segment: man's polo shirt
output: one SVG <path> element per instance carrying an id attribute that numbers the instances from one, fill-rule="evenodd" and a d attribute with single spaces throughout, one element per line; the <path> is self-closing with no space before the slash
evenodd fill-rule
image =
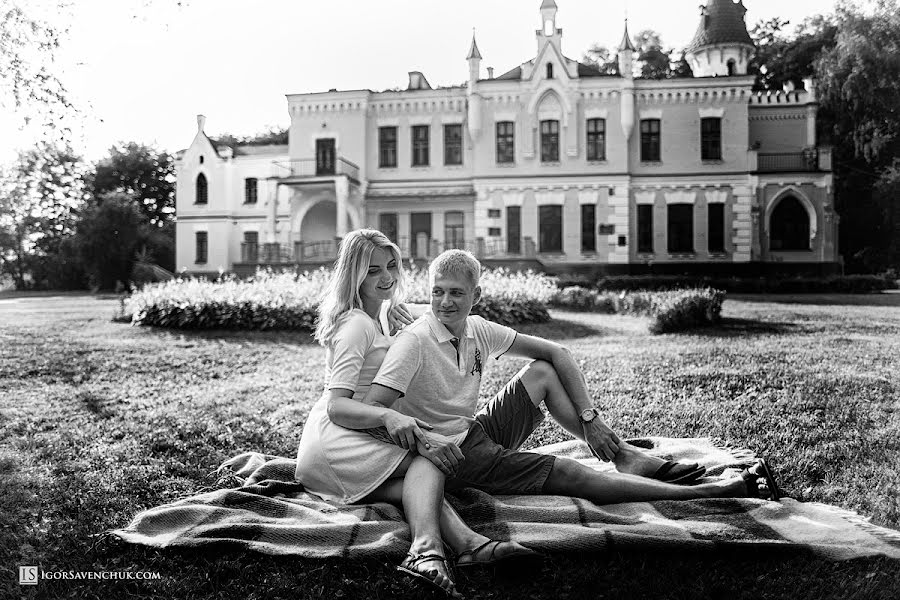
<path id="1" fill-rule="evenodd" d="M 403 396 L 391 407 L 399 412 L 419 419 L 433 426 L 435 432 L 455 439 L 460 444 L 474 419 L 484 362 L 490 357 L 496 358 L 508 351 L 517 334 L 513 329 L 486 320 L 478 316 L 467 316 L 464 336 L 454 345 L 455 337 L 430 310 L 401 332 L 391 346 L 373 382 L 400 391 Z"/>

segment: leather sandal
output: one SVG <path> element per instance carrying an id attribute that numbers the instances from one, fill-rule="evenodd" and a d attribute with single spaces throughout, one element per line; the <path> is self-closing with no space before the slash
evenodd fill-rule
<path id="1" fill-rule="evenodd" d="M 445 557 L 435 553 L 427 554 L 420 554 L 416 555 L 408 552 L 407 556 L 401 564 L 395 568 L 403 573 L 419 580 L 449 597 L 462 600 L 463 596 L 455 588 L 455 583 L 452 577 L 452 571 L 449 563 Z M 452 585 L 449 589 L 442 586 L 435 581 L 440 572 L 434 569 L 427 570 L 418 568 L 425 562 L 437 561 L 443 563 L 447 571 L 447 577 Z"/>
<path id="2" fill-rule="evenodd" d="M 774 473 L 765 458 L 761 458 L 753 465 L 741 472 L 741 477 L 745 483 L 747 490 L 747 497 L 764 499 L 776 501 L 780 500 L 781 496 L 781 492 L 774 477 Z M 761 493 L 757 481 L 759 477 L 764 477 L 769 491 L 769 495 L 765 496 Z"/>
<path id="3" fill-rule="evenodd" d="M 511 552 L 498 557 L 496 552 L 500 544 L 510 543 L 496 540 L 489 540 L 473 549 L 464 551 L 458 554 L 456 558 L 456 564 L 457 568 L 466 568 L 480 566 L 489 566 L 504 562 L 516 562 L 524 560 L 531 561 L 539 561 L 544 557 L 539 553 L 527 548 L 518 548 Z M 480 560 L 475 559 L 477 555 L 489 549 L 488 558 Z M 471 557 L 471 560 L 461 561 L 463 557 Z"/>

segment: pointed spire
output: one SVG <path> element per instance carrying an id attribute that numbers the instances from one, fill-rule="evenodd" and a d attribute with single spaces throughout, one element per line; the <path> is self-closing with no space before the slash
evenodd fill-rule
<path id="1" fill-rule="evenodd" d="M 473 27 L 473 34 L 472 41 L 468 55 L 466 60 L 476 59 L 481 60 L 482 56 L 477 46 L 475 35 L 475 31 Z"/>
<path id="2" fill-rule="evenodd" d="M 551 9 L 558 9 L 558 7 L 555 1 L 556 0 L 543 0 L 541 7 L 540 6 L 541 10 L 550 8 Z"/>
<path id="3" fill-rule="evenodd" d="M 619 51 L 628 50 L 634 53 L 636 50 L 629 36 L 627 18 L 625 20 L 625 28 L 623 38 L 620 44 L 618 49 Z"/>

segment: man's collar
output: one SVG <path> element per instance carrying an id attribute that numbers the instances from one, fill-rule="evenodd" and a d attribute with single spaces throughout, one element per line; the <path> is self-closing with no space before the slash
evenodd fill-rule
<path id="1" fill-rule="evenodd" d="M 455 336 L 436 316 L 430 308 L 425 314 L 428 324 L 439 343 L 445 343 L 455 338 Z M 465 330 L 464 334 L 466 338 L 474 338 L 474 334 L 471 328 L 467 316 L 465 326 Z"/>

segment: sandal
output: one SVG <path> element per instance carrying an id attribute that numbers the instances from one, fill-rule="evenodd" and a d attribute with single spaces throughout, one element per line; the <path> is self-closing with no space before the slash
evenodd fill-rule
<path id="1" fill-rule="evenodd" d="M 769 466 L 765 458 L 758 460 L 756 463 L 742 472 L 741 476 L 747 488 L 747 497 L 764 499 L 776 501 L 780 500 L 781 496 L 781 492 L 775 479 L 773 470 Z M 764 477 L 769 491 L 767 496 L 762 496 L 757 480 L 759 477 Z"/>
<path id="2" fill-rule="evenodd" d="M 451 577 L 451 568 L 446 558 L 436 553 L 416 555 L 408 552 L 407 556 L 401 564 L 395 569 L 410 576 L 416 578 L 449 597 L 459 599 L 464 598 L 455 588 L 455 583 Z M 448 573 L 446 577 L 450 582 L 451 586 L 449 589 L 442 586 L 435 581 L 440 572 L 436 570 L 420 570 L 419 568 L 423 563 L 434 561 L 443 563 Z"/>
<path id="3" fill-rule="evenodd" d="M 503 562 L 513 561 L 517 562 L 522 561 L 540 561 L 543 557 L 540 553 L 523 547 L 501 556 L 496 555 L 497 548 L 502 544 L 511 542 L 498 541 L 496 540 L 489 540 L 473 549 L 464 551 L 458 554 L 456 558 L 456 564 L 457 568 L 466 568 L 478 566 L 488 566 Z M 477 560 L 476 555 L 486 550 L 490 547 L 487 559 Z M 461 561 L 462 557 L 471 557 L 471 560 Z"/>

